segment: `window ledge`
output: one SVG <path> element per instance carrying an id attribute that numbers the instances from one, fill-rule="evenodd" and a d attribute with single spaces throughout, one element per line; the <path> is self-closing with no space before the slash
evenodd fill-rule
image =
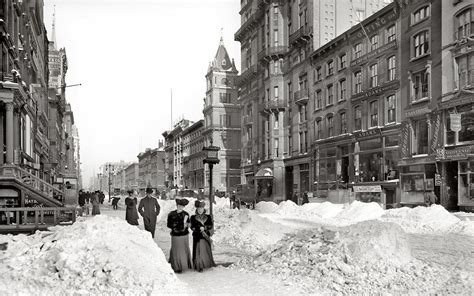
<path id="1" fill-rule="evenodd" d="M 431 50 L 430 50 L 426 53 L 416 57 L 412 57 L 410 60 L 410 62 L 411 62 L 421 59 L 425 57 L 430 56 L 431 52 Z"/>
<path id="2" fill-rule="evenodd" d="M 430 101 L 430 97 L 425 97 L 418 100 L 414 101 L 413 102 L 412 100 L 410 105 L 414 105 L 419 104 L 421 103 Z"/>
<path id="3" fill-rule="evenodd" d="M 325 107 L 325 108 L 329 108 L 329 107 L 333 106 L 333 103 L 329 104 L 328 103 Z"/>
<path id="4" fill-rule="evenodd" d="M 334 73 L 330 73 L 332 74 L 328 74 L 327 73 L 326 78 L 330 77 L 334 75 Z"/>
<path id="5" fill-rule="evenodd" d="M 431 7 L 430 9 L 430 16 L 427 16 L 427 17 L 416 22 L 411 23 L 410 26 L 412 27 L 422 23 L 430 19 L 431 17 Z M 411 15 L 410 18 L 412 17 Z"/>
<path id="6" fill-rule="evenodd" d="M 342 99 L 337 101 L 339 102 L 337 103 L 342 103 L 346 101 L 346 99 Z"/>
<path id="7" fill-rule="evenodd" d="M 427 154 L 417 154 L 410 156 L 413 158 L 419 158 L 426 157 L 429 155 Z"/>
<path id="8" fill-rule="evenodd" d="M 315 108 L 313 112 L 317 112 L 322 110 L 322 108 L 316 108 L 316 110 Z"/>

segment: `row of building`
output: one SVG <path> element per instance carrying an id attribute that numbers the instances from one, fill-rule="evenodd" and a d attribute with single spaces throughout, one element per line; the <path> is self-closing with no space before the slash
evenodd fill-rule
<path id="1" fill-rule="evenodd" d="M 268 0 L 243 0 L 241 7 L 242 24 L 234 38 L 241 42 L 242 73 L 237 80 L 242 118 L 242 182 L 253 185 L 257 195 L 266 195 L 275 200 L 289 199 L 296 193 L 311 192 L 316 195 L 339 199 L 352 196 L 362 201 L 376 201 L 386 206 L 423 203 L 427 192 L 434 192 L 442 205 L 449 209 L 474 207 L 474 5 L 472 1 L 400 0 L 385 6 L 361 22 L 341 32 L 332 19 L 351 19 L 360 12 L 355 6 L 356 1 L 345 1 L 350 10 L 338 15 L 340 1 L 306 0 L 290 1 Z M 338 34 L 326 40 L 334 30 Z"/>
<path id="2" fill-rule="evenodd" d="M 107 162 L 100 166 L 98 175 L 92 177 L 92 190 L 109 191 L 109 183 L 111 192 L 118 191 L 122 193 L 129 190 L 134 190 L 143 194 L 146 188 L 152 188 L 158 191 L 162 191 L 166 188 L 164 164 L 165 166 L 165 154 L 162 141 L 158 141 L 158 147 L 153 149 L 149 148 L 138 154 L 136 162 L 127 162 L 123 161 L 117 162 Z"/>
<path id="3" fill-rule="evenodd" d="M 1 69 L 0 74 L 0 146 L 2 150 L 0 157 L 0 205 L 27 206 L 30 201 L 35 204 L 38 198 L 48 203 L 50 197 L 54 196 L 65 201 L 63 194 L 65 189 L 75 191 L 81 182 L 79 147 L 79 138 L 71 106 L 66 99 L 66 76 L 68 64 L 65 48 L 58 48 L 55 38 L 54 19 L 50 41 L 44 23 L 43 0 L 11 1 L 1 1 L 0 14 Z"/>

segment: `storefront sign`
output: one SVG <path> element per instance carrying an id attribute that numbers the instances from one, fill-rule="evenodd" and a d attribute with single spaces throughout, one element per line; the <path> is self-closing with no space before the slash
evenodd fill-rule
<path id="1" fill-rule="evenodd" d="M 368 91 L 365 92 L 365 96 L 368 97 L 375 96 L 390 90 L 398 88 L 399 84 L 398 81 L 392 81 L 388 83 L 381 86 L 376 87 L 368 90 Z"/>
<path id="2" fill-rule="evenodd" d="M 376 128 L 365 131 L 355 132 L 354 135 L 356 139 L 356 141 L 359 141 L 365 138 L 367 138 L 375 136 L 381 136 L 381 132 L 379 128 Z"/>
<path id="3" fill-rule="evenodd" d="M 459 113 L 452 113 L 454 114 L 450 114 L 450 129 L 455 132 L 457 132 L 461 131 L 462 127 L 461 126 L 461 114 Z"/>
<path id="4" fill-rule="evenodd" d="M 369 185 L 367 186 L 353 186 L 354 190 L 354 192 L 382 192 L 382 189 L 380 185 Z"/>
<path id="5" fill-rule="evenodd" d="M 431 151 L 433 152 L 437 152 L 438 143 L 438 139 L 442 137 L 443 136 L 439 134 L 441 131 L 441 116 L 440 112 L 437 112 L 435 116 L 435 119 L 433 125 L 433 133 L 431 145 Z"/>
<path id="6" fill-rule="evenodd" d="M 450 150 L 445 149 L 445 159 L 452 159 L 467 158 L 468 154 L 474 153 L 474 145 L 469 145 L 471 146 L 460 147 Z"/>
<path id="7" fill-rule="evenodd" d="M 400 146 L 401 150 L 401 157 L 404 158 L 409 157 L 409 151 L 408 147 L 409 143 L 408 142 L 410 130 L 410 126 L 407 122 L 403 122 L 402 125 L 399 141 Z"/>
<path id="8" fill-rule="evenodd" d="M 387 25 L 390 21 L 395 20 L 398 18 L 398 10 L 395 10 L 395 9 L 379 17 L 373 21 L 366 24 L 364 24 L 364 28 L 365 32 L 362 30 L 358 30 L 356 34 L 355 33 L 355 38 L 360 39 L 366 38 L 366 34 L 370 34 L 374 32 Z"/>
<path id="9" fill-rule="evenodd" d="M 350 65 L 351 67 L 356 66 L 369 60 L 372 59 L 378 55 L 390 49 L 392 49 L 392 47 L 396 47 L 397 44 L 396 41 L 393 41 L 377 49 L 372 51 L 365 55 L 357 59 L 352 61 Z"/>
<path id="10" fill-rule="evenodd" d="M 405 111 L 406 118 L 407 117 L 414 117 L 426 114 L 431 112 L 431 110 L 426 106 L 423 107 L 415 109 L 413 109 Z"/>

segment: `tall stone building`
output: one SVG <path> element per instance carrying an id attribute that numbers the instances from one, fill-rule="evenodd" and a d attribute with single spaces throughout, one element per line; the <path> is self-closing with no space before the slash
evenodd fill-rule
<path id="1" fill-rule="evenodd" d="M 204 142 L 204 146 L 214 145 L 220 147 L 219 155 L 220 163 L 214 166 L 213 173 L 213 184 L 214 190 L 228 192 L 235 189 L 236 185 L 240 183 L 241 135 L 240 127 L 241 123 L 240 105 L 238 99 L 238 89 L 235 82 L 238 73 L 233 60 L 231 60 L 221 38 L 214 60 L 210 64 L 206 76 L 206 94 L 203 111 L 204 119 L 204 124 L 202 135 Z M 208 165 L 205 168 L 205 190 L 209 190 L 209 176 Z"/>
<path id="2" fill-rule="evenodd" d="M 328 85 L 321 83 L 322 94 L 333 93 L 328 99 L 334 99 L 340 82 L 333 79 L 349 72 L 347 65 L 353 56 L 351 44 L 344 40 L 348 36 L 338 37 L 346 34 L 350 27 L 385 5 L 387 1 L 304 1 L 274 1 L 243 1 L 240 12 L 242 25 L 235 35 L 235 40 L 241 41 L 242 72 L 237 81 L 237 86 L 241 89 L 239 98 L 242 108 L 242 181 L 253 186 L 256 195 L 261 199 L 284 200 L 306 191 L 315 191 L 314 162 L 310 154 L 313 150 L 315 110 L 310 109 L 308 102 L 316 97 L 314 85 L 328 76 Z M 370 38 L 374 37 L 374 47 L 386 43 L 377 40 L 386 34 L 374 34 L 378 30 L 383 31 L 378 22 L 372 20 L 373 26 Z M 324 51 L 313 58 L 311 54 L 335 38 L 339 41 L 326 47 Z M 348 94 L 351 90 L 352 77 L 348 76 L 345 86 Z M 350 51 L 344 56 L 343 51 L 336 50 L 341 44 Z M 360 46 L 372 47 L 370 40 Z M 340 57 L 335 54 L 341 54 L 343 67 L 340 67 Z M 320 59 L 327 59 L 327 63 L 322 65 Z M 368 82 L 369 76 L 364 68 L 364 73 Z M 338 109 L 338 103 L 333 103 L 334 109 Z M 352 32 L 358 28 L 353 26 Z M 373 57 L 374 53 L 365 57 Z"/>
<path id="3" fill-rule="evenodd" d="M 184 186 L 190 189 L 195 190 L 204 189 L 204 169 L 202 149 L 204 141 L 202 135 L 204 120 L 201 119 L 187 128 L 183 132 L 183 172 Z"/>

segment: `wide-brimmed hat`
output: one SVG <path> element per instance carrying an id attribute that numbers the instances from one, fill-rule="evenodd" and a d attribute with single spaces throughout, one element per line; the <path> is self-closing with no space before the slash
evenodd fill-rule
<path id="1" fill-rule="evenodd" d="M 133 194 L 134 191 L 132 190 L 128 190 L 127 193 L 129 194 Z"/>
<path id="2" fill-rule="evenodd" d="M 147 190 L 145 192 L 148 194 L 152 194 L 153 193 L 153 189 L 149 187 L 145 189 Z"/>
<path id="3" fill-rule="evenodd" d="M 196 200 L 195 203 L 195 207 L 197 208 L 201 207 L 205 207 L 205 203 L 204 201 Z"/>
<path id="4" fill-rule="evenodd" d="M 177 199 L 175 200 L 177 205 L 185 206 L 188 205 L 189 201 L 187 199 L 183 198 L 181 199 Z"/>

